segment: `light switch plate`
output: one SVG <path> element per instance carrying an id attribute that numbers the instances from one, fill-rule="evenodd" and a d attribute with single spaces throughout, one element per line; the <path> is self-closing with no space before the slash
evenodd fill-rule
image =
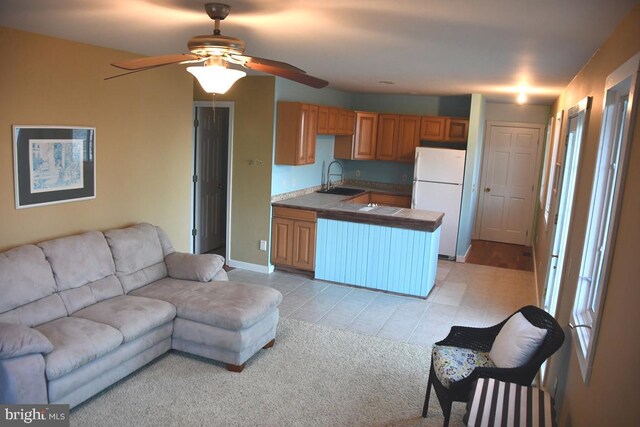
<path id="1" fill-rule="evenodd" d="M 259 249 L 262 251 L 266 251 L 267 249 L 267 241 L 265 240 L 260 240 L 259 243 Z"/>

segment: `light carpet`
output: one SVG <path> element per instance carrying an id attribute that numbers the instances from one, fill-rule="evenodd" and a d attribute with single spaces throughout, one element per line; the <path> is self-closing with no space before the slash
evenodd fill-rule
<path id="1" fill-rule="evenodd" d="M 443 421 L 441 410 L 433 390 L 428 419 L 420 418 L 430 362 L 429 348 L 319 326 L 290 319 L 281 319 L 275 347 L 261 351 L 248 362 L 244 371 L 239 374 L 226 371 L 222 364 L 179 353 L 171 352 L 116 384 L 73 410 L 70 419 L 72 426 L 330 426 L 441 426 Z M 454 404 L 451 426 L 462 425 L 463 404 Z"/>

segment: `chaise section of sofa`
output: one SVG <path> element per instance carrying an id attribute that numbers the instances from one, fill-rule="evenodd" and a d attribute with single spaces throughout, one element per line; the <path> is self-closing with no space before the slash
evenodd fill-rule
<path id="1" fill-rule="evenodd" d="M 260 349 L 271 344 L 274 339 L 279 318 L 278 306 L 283 296 L 272 288 L 256 285 L 216 280 L 223 263 L 222 258 L 215 255 L 190 255 L 175 252 L 163 233 L 150 224 L 139 224 L 130 228 L 111 231 L 104 233 L 112 251 L 118 276 L 129 295 L 161 300 L 173 304 L 177 310 L 171 348 L 224 362 L 230 370 L 240 371 L 248 359 Z M 158 266 L 167 266 L 165 270 Z"/>
<path id="2" fill-rule="evenodd" d="M 96 231 L 16 248 L 0 254 L 0 403 L 68 403 L 73 407 L 151 361 L 172 348 L 226 362 L 231 369 L 240 370 L 246 360 L 261 348 L 273 342 L 278 320 L 278 305 L 282 298 L 281 293 L 266 287 L 228 282 L 223 267 L 224 259 L 216 255 L 195 255 L 179 253 L 174 250 L 168 237 L 161 229 L 149 224 L 139 224 L 132 227 L 100 233 Z"/>

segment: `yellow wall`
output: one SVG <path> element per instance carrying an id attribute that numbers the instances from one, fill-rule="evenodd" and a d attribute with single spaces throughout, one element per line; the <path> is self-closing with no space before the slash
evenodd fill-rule
<path id="1" fill-rule="evenodd" d="M 178 250 L 189 251 L 191 153 L 192 77 L 178 67 L 166 67 L 108 81 L 102 79 L 118 72 L 108 64 L 115 60 L 129 58 L 132 54 L 0 27 L 0 171 L 0 250 L 23 244 L 95 229 L 103 230 L 144 221 L 162 226 L 169 234 Z M 11 126 L 15 124 L 26 125 L 76 125 L 96 128 L 97 199 L 15 210 Z"/>
<path id="2" fill-rule="evenodd" d="M 238 81 L 227 94 L 215 96 L 217 101 L 234 101 L 234 116 L 232 174 L 231 249 L 228 259 L 264 266 L 268 265 L 268 252 L 259 250 L 259 240 L 270 241 L 270 204 L 272 161 L 274 141 L 275 97 L 275 77 L 267 76 L 249 76 Z M 211 95 L 204 93 L 196 81 L 194 87 L 195 100 L 212 101 Z"/>
<path id="3" fill-rule="evenodd" d="M 640 370 L 638 359 L 640 352 L 640 296 L 638 251 L 640 236 L 638 217 L 640 210 L 640 105 L 636 105 L 637 116 L 623 198 L 620 222 L 613 254 L 613 262 L 604 306 L 591 378 L 588 386 L 583 382 L 576 354 L 576 344 L 567 327 L 573 304 L 587 218 L 602 117 L 605 78 L 640 49 L 640 6 L 637 6 L 623 21 L 600 49 L 564 91 L 552 108 L 552 115 L 561 110 L 566 111 L 586 96 L 593 96 L 593 101 L 577 183 L 576 196 L 566 259 L 566 265 L 560 293 L 557 319 L 565 328 L 567 339 L 564 346 L 552 359 L 547 384 L 550 388 L 558 377 L 558 399 L 561 406 L 559 417 L 560 425 L 573 426 L 636 426 L 640 418 L 640 389 L 638 385 Z M 550 233 L 544 230 L 542 215 L 539 215 L 535 246 L 539 285 L 543 286 L 550 246 Z"/>

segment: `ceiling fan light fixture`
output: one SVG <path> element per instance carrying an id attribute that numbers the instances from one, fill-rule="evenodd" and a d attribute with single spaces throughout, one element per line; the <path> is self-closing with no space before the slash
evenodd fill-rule
<path id="1" fill-rule="evenodd" d="M 234 85 L 237 80 L 246 76 L 246 72 L 229 68 L 219 65 L 211 65 L 207 66 L 195 66 L 187 67 L 187 71 L 195 77 L 205 92 L 213 94 L 224 94 Z"/>

